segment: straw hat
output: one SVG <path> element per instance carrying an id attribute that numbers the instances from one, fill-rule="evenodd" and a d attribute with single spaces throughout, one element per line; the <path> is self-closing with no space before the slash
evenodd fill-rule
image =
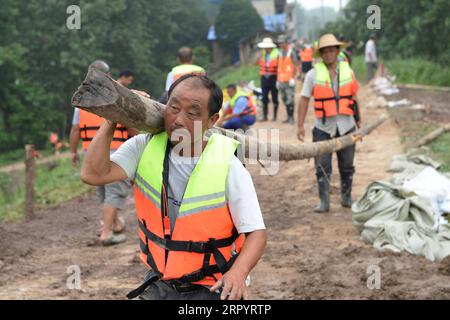
<path id="1" fill-rule="evenodd" d="M 258 48 L 264 49 L 269 48 L 274 48 L 278 47 L 276 45 L 271 38 L 267 37 L 268 38 L 264 38 L 263 41 L 257 44 Z"/>
<path id="2" fill-rule="evenodd" d="M 314 54 L 313 54 L 316 58 L 320 57 L 320 49 L 327 47 L 331 47 L 338 46 L 342 49 L 343 43 L 339 41 L 338 41 L 334 35 L 330 33 L 331 34 L 326 34 L 320 37 L 319 41 L 317 46 L 314 46 Z"/>
<path id="3" fill-rule="evenodd" d="M 330 33 L 331 34 L 326 34 L 320 37 L 319 42 L 318 50 L 319 48 L 319 50 L 326 47 L 337 46 L 341 47 L 340 46 L 344 43 L 338 41 L 334 35 Z"/>

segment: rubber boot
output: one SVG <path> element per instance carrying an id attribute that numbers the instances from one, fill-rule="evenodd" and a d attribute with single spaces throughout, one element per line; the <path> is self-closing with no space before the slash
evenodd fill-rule
<path id="1" fill-rule="evenodd" d="M 320 201 L 320 203 L 314 210 L 315 213 L 325 213 L 329 211 L 329 182 L 327 178 L 325 177 L 319 177 L 317 181 L 318 186 L 318 190 Z"/>
<path id="2" fill-rule="evenodd" d="M 288 122 L 289 124 L 293 124 L 295 123 L 293 113 L 294 115 L 294 107 L 293 105 L 289 105 L 288 110 Z"/>
<path id="3" fill-rule="evenodd" d="M 277 118 L 278 105 L 274 105 L 273 108 L 273 117 L 272 121 L 274 122 L 278 119 Z"/>
<path id="4" fill-rule="evenodd" d="M 267 104 L 263 104 L 263 119 L 262 117 L 261 121 L 268 121 L 268 106 Z"/>
<path id="5" fill-rule="evenodd" d="M 285 123 L 289 123 L 291 114 L 290 109 L 290 105 L 286 105 L 286 113 L 287 115 L 286 120 L 285 120 L 281 123 L 287 124 Z"/>
<path id="6" fill-rule="evenodd" d="M 351 175 L 344 175 L 342 176 L 341 177 L 341 203 L 342 207 L 349 208 L 351 208 L 353 202 L 352 199 L 351 195 L 352 189 L 352 180 L 353 176 Z"/>
<path id="7" fill-rule="evenodd" d="M 293 116 L 290 116 L 288 120 L 288 123 L 291 124 L 295 124 L 295 120 L 294 120 Z"/>

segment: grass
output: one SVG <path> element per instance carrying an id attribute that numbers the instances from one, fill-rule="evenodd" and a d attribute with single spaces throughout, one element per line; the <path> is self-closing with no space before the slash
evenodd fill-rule
<path id="1" fill-rule="evenodd" d="M 235 84 L 239 83 L 243 81 L 249 82 L 254 79 L 256 85 L 259 86 L 259 78 L 260 80 L 259 71 L 259 66 L 254 66 L 244 65 L 244 66 L 224 68 L 213 74 L 211 76 L 219 85 L 223 90 L 227 85 L 231 84 Z"/>
<path id="2" fill-rule="evenodd" d="M 428 61 L 424 59 L 401 59 L 397 58 L 384 61 L 385 66 L 390 73 L 391 74 L 396 76 L 396 82 L 404 84 L 419 84 L 437 86 L 450 86 L 450 68 L 447 66 L 442 66 L 436 63 Z M 352 67 L 359 81 L 366 82 L 366 68 L 363 56 L 355 56 L 352 60 Z"/>
<path id="3" fill-rule="evenodd" d="M 15 149 L 17 150 L 13 150 L 5 152 L 0 153 L 0 167 L 24 161 L 25 151 L 24 149 Z M 45 149 L 43 150 L 38 150 L 40 154 L 44 157 L 45 157 L 49 156 L 53 154 L 53 150 L 49 149 Z"/>
<path id="4" fill-rule="evenodd" d="M 429 149 L 429 156 L 442 164 L 440 171 L 445 172 L 450 172 L 450 132 L 442 135 L 425 146 Z M 402 144 L 408 147 L 411 146 L 418 140 L 427 134 L 436 129 L 436 126 L 430 123 L 426 122 L 412 122 L 405 126 L 402 126 L 400 131 Z"/>
<path id="5" fill-rule="evenodd" d="M 396 76 L 396 83 L 402 83 L 419 84 L 439 86 L 450 86 L 450 68 L 441 66 L 435 63 L 419 59 L 393 59 L 385 62 L 385 65 L 391 74 Z M 441 136 L 427 145 L 430 151 L 429 155 L 434 159 L 442 163 L 441 171 L 446 172 L 450 172 L 450 132 Z M 418 140 L 436 128 L 433 124 L 425 122 L 409 121 L 408 125 L 404 125 L 401 130 L 401 135 L 402 143 L 406 146 L 412 146 Z M 359 81 L 365 82 L 366 78 L 366 68 L 363 56 L 355 56 L 352 60 L 352 67 Z M 395 109 L 389 112 L 396 113 Z"/>
<path id="6" fill-rule="evenodd" d="M 443 164 L 440 171 L 446 172 L 450 172 L 450 157 L 449 159 L 450 151 L 450 132 L 442 135 L 434 141 L 427 146 L 430 148 L 432 157 Z"/>
<path id="7" fill-rule="evenodd" d="M 363 82 L 363 83 L 366 82 L 367 74 L 366 66 L 365 65 L 363 56 L 356 56 L 352 58 L 352 64 L 351 66 L 354 71 L 355 74 L 358 81 Z"/>
<path id="8" fill-rule="evenodd" d="M 54 168 L 50 169 L 48 165 L 39 165 L 36 169 L 35 192 L 35 203 L 37 207 L 46 207 L 53 206 L 80 196 L 90 190 L 90 187 L 81 182 L 79 175 L 79 168 L 73 168 L 69 159 L 62 159 L 54 162 Z M 24 171 L 18 171 L 8 174 L 0 173 L 0 220 L 9 220 L 19 218 L 24 215 L 25 185 Z"/>
<path id="9" fill-rule="evenodd" d="M 421 84 L 439 86 L 450 86 L 450 69 L 448 66 L 444 66 L 422 59 L 393 59 L 387 61 L 385 65 L 392 74 L 396 76 L 396 82 L 401 83 Z"/>

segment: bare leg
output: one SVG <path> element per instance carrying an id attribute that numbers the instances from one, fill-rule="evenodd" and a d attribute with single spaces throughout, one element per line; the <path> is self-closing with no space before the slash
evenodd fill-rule
<path id="1" fill-rule="evenodd" d="M 100 237 L 101 240 L 105 240 L 109 238 L 110 237 L 113 230 L 113 226 L 116 219 L 117 221 L 117 209 L 111 206 L 105 205 L 103 211 L 103 228 Z"/>
<path id="2" fill-rule="evenodd" d="M 114 219 L 113 230 L 115 232 L 121 232 L 124 228 L 125 227 L 123 223 L 119 218 L 119 216 L 120 215 L 116 214 Z"/>

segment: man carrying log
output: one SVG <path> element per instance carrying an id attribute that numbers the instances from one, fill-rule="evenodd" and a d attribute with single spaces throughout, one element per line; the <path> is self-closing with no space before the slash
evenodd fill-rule
<path id="1" fill-rule="evenodd" d="M 332 34 L 326 34 L 320 38 L 318 48 L 322 61 L 315 64 L 314 68 L 307 73 L 301 94 L 298 115 L 298 139 L 303 142 L 305 137 L 304 123 L 306 116 L 310 97 L 314 96 L 314 110 L 316 118 L 313 130 L 313 142 L 330 140 L 353 132 L 361 126 L 356 98 L 358 86 L 354 73 L 347 62 L 338 62 L 338 57 L 341 45 Z M 346 207 L 351 207 L 352 203 L 351 193 L 353 176 L 355 171 L 354 164 L 355 144 L 337 151 L 338 165 L 341 178 L 341 206 Z M 316 156 L 315 161 L 316 172 L 320 202 L 319 206 L 313 210 L 317 213 L 329 212 L 329 182 L 332 171 L 332 153 Z"/>
<path id="2" fill-rule="evenodd" d="M 254 187 L 249 173 L 235 155 L 238 144 L 236 140 L 214 133 L 205 142 L 204 135 L 218 120 L 223 98 L 221 89 L 206 76 L 190 74 L 177 79 L 168 91 L 168 101 L 164 114 L 164 131 L 156 134 L 141 134 L 125 142 L 111 157 L 109 151 L 116 124 L 108 121 L 103 124 L 91 144 L 81 172 L 82 181 L 92 185 L 101 185 L 130 178 L 135 180 L 135 204 L 139 222 L 141 258 L 149 269 L 143 284 L 127 296 L 131 298 L 139 296 L 143 299 L 239 299 L 247 297 L 245 279 L 262 255 L 266 242 L 265 227 Z"/>

